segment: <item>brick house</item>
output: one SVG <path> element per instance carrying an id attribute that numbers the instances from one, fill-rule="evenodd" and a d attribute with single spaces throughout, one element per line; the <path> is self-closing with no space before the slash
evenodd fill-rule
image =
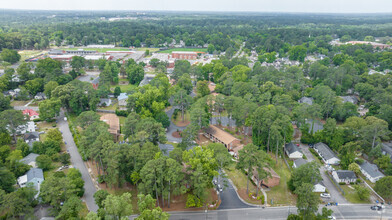
<path id="1" fill-rule="evenodd" d="M 172 54 L 172 58 L 177 59 L 182 59 L 193 60 L 197 59 L 198 55 L 196 52 L 188 51 L 173 51 Z"/>
<path id="2" fill-rule="evenodd" d="M 204 136 L 211 140 L 213 142 L 222 143 L 228 150 L 233 151 L 236 147 L 240 146 L 240 140 L 236 138 L 229 133 L 224 131 L 213 125 L 210 125 L 209 127 L 205 129 Z"/>

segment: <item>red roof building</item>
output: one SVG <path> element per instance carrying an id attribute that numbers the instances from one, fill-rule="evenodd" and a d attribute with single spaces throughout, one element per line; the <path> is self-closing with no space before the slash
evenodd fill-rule
<path id="1" fill-rule="evenodd" d="M 30 120 L 38 119 L 39 118 L 39 114 L 35 111 L 31 109 L 25 109 L 24 111 L 23 109 L 23 114 L 26 115 L 28 115 Z"/>

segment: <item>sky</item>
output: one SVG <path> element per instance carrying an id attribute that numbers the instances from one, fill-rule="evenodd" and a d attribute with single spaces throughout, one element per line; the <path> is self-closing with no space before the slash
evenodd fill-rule
<path id="1" fill-rule="evenodd" d="M 157 11 L 224 11 L 275 12 L 304 12 L 327 13 L 392 13 L 392 0 L 1 0 L 0 8 L 11 9 L 54 10 L 131 10 L 148 11 L 152 10 Z"/>

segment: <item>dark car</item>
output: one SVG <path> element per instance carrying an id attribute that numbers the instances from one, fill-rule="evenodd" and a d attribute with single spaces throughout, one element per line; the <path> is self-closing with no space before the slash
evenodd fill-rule
<path id="1" fill-rule="evenodd" d="M 374 210 L 378 210 L 378 211 L 382 209 L 382 207 L 380 206 L 371 206 L 371 209 Z"/>

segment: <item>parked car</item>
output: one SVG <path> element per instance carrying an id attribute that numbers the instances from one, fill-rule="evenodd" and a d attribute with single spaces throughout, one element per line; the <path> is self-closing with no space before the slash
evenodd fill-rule
<path id="1" fill-rule="evenodd" d="M 326 193 L 322 193 L 319 195 L 323 198 L 330 198 L 331 197 L 330 194 Z"/>
<path id="2" fill-rule="evenodd" d="M 333 216 L 328 216 L 328 219 L 332 220 L 336 220 L 337 219 Z"/>
<path id="3" fill-rule="evenodd" d="M 64 121 L 67 121 L 67 117 L 64 117 Z"/>
<path id="4" fill-rule="evenodd" d="M 217 185 L 219 192 L 221 192 L 223 191 L 223 188 L 219 183 L 218 186 Z"/>
<path id="5" fill-rule="evenodd" d="M 217 184 L 217 180 L 213 179 L 215 180 L 212 181 L 215 186 Z"/>

